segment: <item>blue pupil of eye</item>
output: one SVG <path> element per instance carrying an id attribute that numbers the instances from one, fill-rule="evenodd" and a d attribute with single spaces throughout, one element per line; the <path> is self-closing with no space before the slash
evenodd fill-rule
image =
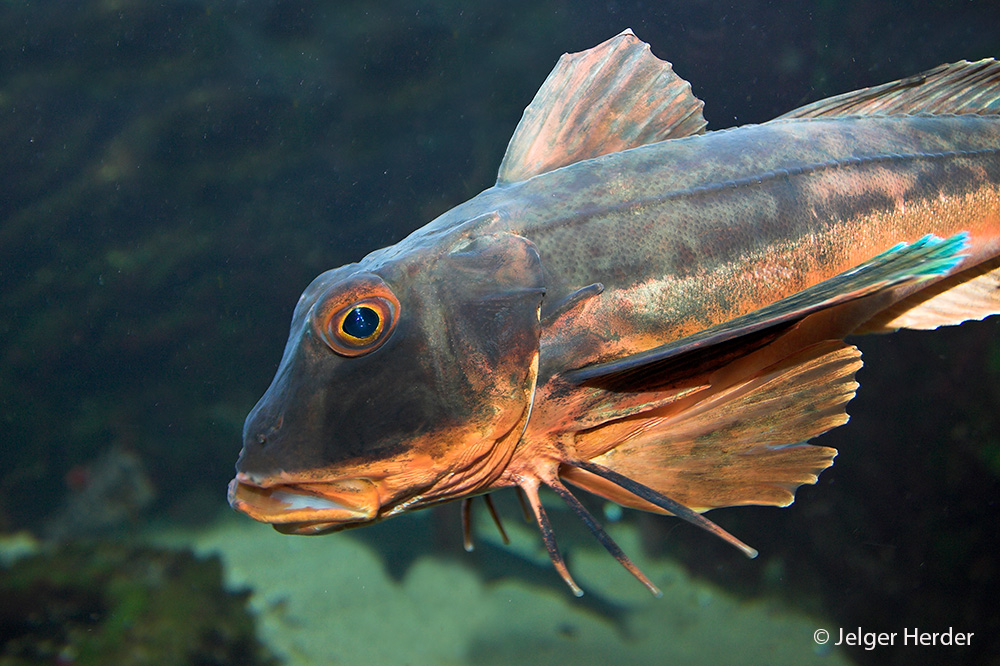
<path id="1" fill-rule="evenodd" d="M 374 309 L 364 306 L 360 306 L 352 309 L 345 318 L 341 326 L 343 332 L 347 335 L 353 338 L 362 339 L 368 338 L 377 331 L 380 321 L 379 315 Z"/>

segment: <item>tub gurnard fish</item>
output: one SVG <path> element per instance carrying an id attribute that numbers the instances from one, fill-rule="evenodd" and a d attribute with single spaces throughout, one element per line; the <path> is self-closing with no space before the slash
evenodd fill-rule
<path id="1" fill-rule="evenodd" d="M 906 79 L 822 100 L 762 124 L 709 132 L 691 87 L 628 30 L 595 48 L 562 57 L 526 110 L 507 148 L 496 185 L 445 213 L 398 243 L 316 277 L 294 309 L 289 339 L 274 380 L 246 420 L 236 478 L 228 486 L 231 506 L 288 534 L 319 534 L 355 527 L 446 501 L 462 498 L 466 547 L 471 548 L 468 513 L 472 498 L 493 491 L 514 487 L 531 508 L 554 566 L 576 595 L 582 594 L 561 557 L 538 489 L 548 487 L 571 507 L 612 555 L 655 594 L 660 593 L 566 486 L 573 486 L 624 506 L 681 517 L 723 538 L 753 557 L 757 552 L 701 515 L 709 509 L 738 505 L 790 505 L 798 485 L 814 483 L 838 452 L 806 441 L 847 421 L 845 406 L 855 393 L 861 352 L 843 340 L 848 334 L 934 328 L 1000 313 L 1000 64 L 992 60 L 949 64 Z"/>

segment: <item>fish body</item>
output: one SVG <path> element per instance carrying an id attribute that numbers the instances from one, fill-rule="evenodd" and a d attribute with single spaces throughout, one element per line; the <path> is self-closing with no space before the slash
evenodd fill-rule
<path id="1" fill-rule="evenodd" d="M 698 102 L 687 85 L 628 31 L 589 51 L 563 58 L 525 113 L 506 154 L 497 184 L 393 245 L 318 277 L 301 296 L 278 375 L 248 418 L 230 501 L 234 507 L 283 531 L 310 535 L 361 525 L 416 508 L 514 486 L 527 495 L 556 568 L 578 592 L 560 556 L 537 490 L 547 485 L 569 503 L 616 558 L 655 591 L 565 486 L 564 481 L 626 506 L 679 515 L 755 554 L 699 514 L 707 509 L 740 504 L 790 504 L 797 485 L 813 483 L 837 452 L 804 441 L 846 421 L 860 354 L 841 339 L 852 333 L 935 327 L 999 313 L 1000 182 L 1000 66 L 991 61 L 944 66 L 920 76 L 818 102 L 764 124 L 706 133 Z"/>

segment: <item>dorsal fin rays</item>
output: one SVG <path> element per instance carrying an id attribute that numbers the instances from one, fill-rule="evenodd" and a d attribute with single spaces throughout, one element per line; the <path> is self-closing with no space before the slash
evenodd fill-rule
<path id="1" fill-rule="evenodd" d="M 939 114 L 1000 114 L 1000 64 L 991 58 L 974 62 L 962 61 L 943 65 L 919 74 L 895 81 L 827 98 L 798 108 L 778 117 L 777 120 L 785 119 L 831 117 L 854 115 L 887 115 L 924 113 Z"/>
<path id="2" fill-rule="evenodd" d="M 648 45 L 640 40 L 628 29 L 613 38 L 587 51 L 563 55 L 525 111 L 509 144 L 498 174 L 498 184 L 516 182 L 577 162 L 647 144 L 702 133 L 707 123 L 701 113 L 703 102 L 692 95 L 690 84 L 675 74 L 670 64 L 653 56 Z"/>

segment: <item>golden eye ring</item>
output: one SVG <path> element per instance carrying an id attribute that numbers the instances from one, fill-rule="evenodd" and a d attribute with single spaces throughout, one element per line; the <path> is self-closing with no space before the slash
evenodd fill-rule
<path id="1" fill-rule="evenodd" d="M 354 274 L 346 280 L 331 284 L 318 298 L 309 314 L 314 336 L 320 339 L 336 354 L 346 357 L 358 357 L 372 352 L 380 347 L 391 337 L 400 316 L 400 303 L 390 287 L 377 275 L 369 273 Z"/>
<path id="2" fill-rule="evenodd" d="M 382 345 L 389 337 L 395 327 L 398 310 L 398 303 L 394 298 L 390 299 L 383 296 L 370 296 L 333 311 L 318 328 L 320 336 L 333 351 L 343 356 L 354 357 L 370 353 Z"/>

